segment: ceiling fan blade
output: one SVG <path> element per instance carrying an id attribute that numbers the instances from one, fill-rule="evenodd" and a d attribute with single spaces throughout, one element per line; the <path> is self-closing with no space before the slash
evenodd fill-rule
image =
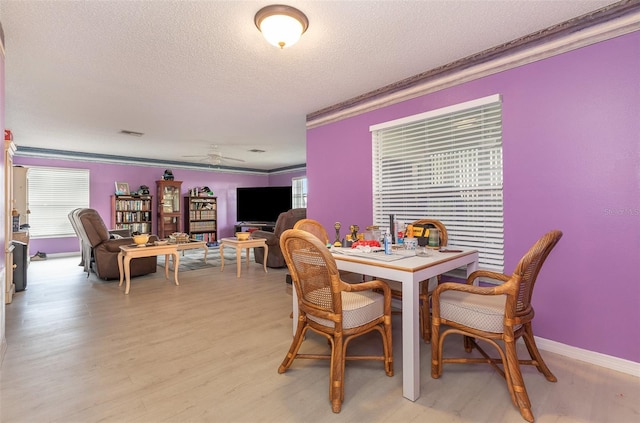
<path id="1" fill-rule="evenodd" d="M 205 154 L 195 155 L 183 155 L 180 157 L 187 158 L 196 158 L 211 164 L 219 165 L 223 161 L 228 161 L 245 162 L 245 160 L 237 158 L 224 156 L 218 151 L 213 151 Z M 214 146 L 214 150 L 217 150 L 217 146 Z"/>
<path id="2" fill-rule="evenodd" d="M 219 156 L 220 159 L 227 160 L 235 161 L 240 162 L 245 162 L 245 160 L 236 158 L 229 157 L 223 156 Z"/>

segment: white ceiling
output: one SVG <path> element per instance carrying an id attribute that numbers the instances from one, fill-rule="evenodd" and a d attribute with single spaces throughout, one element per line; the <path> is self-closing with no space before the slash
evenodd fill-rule
<path id="1" fill-rule="evenodd" d="M 377 1 L 287 1 L 307 14 L 310 27 L 297 44 L 283 51 L 271 46 L 262 37 L 252 21 L 257 10 L 271 2 L 261 1 L 0 1 L 0 18 L 5 34 L 5 122 L 18 146 L 168 160 L 195 161 L 181 156 L 206 154 L 214 144 L 224 156 L 244 158 L 246 163 L 230 162 L 225 164 L 263 170 L 277 169 L 305 163 L 305 122 L 307 114 L 551 26 L 616 2 L 608 0 L 543 0 L 473 1 L 469 0 Z M 121 129 L 145 133 L 139 138 L 120 134 Z M 265 153 L 249 153 L 248 149 L 263 149 Z"/>

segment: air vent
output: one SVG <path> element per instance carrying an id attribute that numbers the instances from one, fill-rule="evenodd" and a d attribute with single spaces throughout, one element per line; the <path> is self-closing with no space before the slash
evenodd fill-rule
<path id="1" fill-rule="evenodd" d="M 140 137 L 144 135 L 144 133 L 134 131 L 126 130 L 121 130 L 120 132 L 121 134 L 133 136 Z"/>
<path id="2" fill-rule="evenodd" d="M 264 150 L 256 149 L 247 150 L 250 152 L 257 153 L 263 153 L 267 151 Z"/>

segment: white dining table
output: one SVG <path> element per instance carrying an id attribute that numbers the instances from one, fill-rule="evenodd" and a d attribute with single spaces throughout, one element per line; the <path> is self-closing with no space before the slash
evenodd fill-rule
<path id="1" fill-rule="evenodd" d="M 403 396 L 413 402 L 420 397 L 420 346 L 421 340 L 419 322 L 419 288 L 420 282 L 461 267 L 466 267 L 467 276 L 478 269 L 478 254 L 477 250 L 449 246 L 450 252 L 440 252 L 436 250 L 430 250 L 428 256 L 403 256 L 399 254 L 386 258 L 382 252 L 360 254 L 346 249 L 332 248 L 333 257 L 335 258 L 338 269 L 357 273 L 373 277 L 398 281 L 402 283 L 402 345 L 403 369 Z M 298 314 L 297 296 L 293 288 L 293 330 L 295 334 Z"/>

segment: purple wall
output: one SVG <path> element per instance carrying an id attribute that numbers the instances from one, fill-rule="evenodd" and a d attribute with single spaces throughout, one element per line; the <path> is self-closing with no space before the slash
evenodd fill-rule
<path id="1" fill-rule="evenodd" d="M 302 177 L 306 175 L 306 170 L 299 171 L 273 174 L 269 175 L 269 186 L 292 186 L 292 178 Z"/>
<path id="2" fill-rule="evenodd" d="M 640 363 L 640 287 L 636 264 L 640 256 L 640 42 L 640 31 L 587 47 L 321 127 L 309 130 L 307 134 L 307 174 L 309 181 L 308 215 L 330 228 L 335 221 L 364 227 L 372 222 L 371 144 L 370 125 L 498 93 L 503 96 L 503 110 L 505 271 L 510 272 L 527 249 L 546 231 L 557 228 L 564 232 L 564 236 L 540 273 L 533 304 L 536 308 L 535 332 L 538 337 Z"/>
<path id="3" fill-rule="evenodd" d="M 140 185 L 148 185 L 154 198 L 154 214 L 155 216 L 156 185 L 155 181 L 161 179 L 165 168 L 128 165 L 106 164 L 67 160 L 41 159 L 15 156 L 14 165 L 78 168 L 90 168 L 90 207 L 96 209 L 104 219 L 107 226 L 111 228 L 111 196 L 115 190 L 114 181 L 127 182 L 132 191 L 138 190 Z M 175 180 L 183 181 L 182 194 L 187 196 L 189 188 L 207 186 L 213 190 L 218 202 L 218 215 L 219 237 L 233 236 L 234 230 L 233 226 L 236 222 L 236 187 L 283 185 L 291 185 L 291 178 L 298 176 L 300 172 L 284 173 L 277 176 L 227 173 L 199 170 L 173 169 Z M 30 240 L 30 252 L 43 251 L 49 253 L 57 253 L 79 251 L 77 237 L 34 239 Z"/>

